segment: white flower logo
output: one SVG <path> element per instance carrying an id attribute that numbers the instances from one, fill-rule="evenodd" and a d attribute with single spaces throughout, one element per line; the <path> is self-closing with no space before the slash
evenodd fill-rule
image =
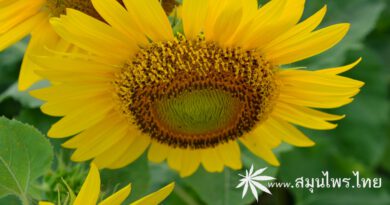
<path id="1" fill-rule="evenodd" d="M 240 179 L 240 183 L 238 184 L 236 188 L 239 188 L 244 187 L 243 190 L 242 198 L 244 198 L 248 190 L 249 186 L 253 195 L 256 199 L 257 202 L 258 200 L 258 194 L 257 189 L 258 189 L 271 195 L 272 195 L 268 188 L 260 183 L 262 181 L 266 181 L 275 180 L 275 178 L 268 176 L 263 176 L 261 175 L 267 168 L 268 167 L 260 169 L 253 173 L 254 170 L 253 163 L 249 171 L 249 173 L 247 169 L 246 171 L 246 175 L 239 174 L 242 178 Z"/>

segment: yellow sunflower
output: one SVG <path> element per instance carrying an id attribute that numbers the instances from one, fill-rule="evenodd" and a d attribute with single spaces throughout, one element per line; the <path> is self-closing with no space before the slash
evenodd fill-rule
<path id="1" fill-rule="evenodd" d="M 65 13 L 65 8 L 72 8 L 79 9 L 86 13 L 96 17 L 98 16 L 90 1 L 70 0 L 61 1 L 57 0 L 0 0 L 0 52 L 23 38 L 31 34 L 31 38 L 25 54 L 23 61 L 19 78 L 19 89 L 24 90 L 26 89 L 36 82 L 41 79 L 33 70 L 40 68 L 30 60 L 29 56 L 34 55 L 43 55 L 48 53 L 48 50 L 53 50 L 64 51 L 69 48 L 69 44 L 61 39 L 53 30 L 49 22 L 50 17 L 57 16 Z"/>
<path id="2" fill-rule="evenodd" d="M 49 21 L 50 17 L 55 17 L 65 13 L 65 8 L 73 8 L 81 11 L 96 18 L 101 19 L 99 15 L 93 7 L 90 0 L 0 0 L 0 52 L 30 34 L 32 35 L 27 49 L 23 61 L 19 78 L 19 90 L 25 90 L 40 79 L 39 75 L 36 75 L 33 70 L 40 68 L 30 60 L 29 56 L 34 55 L 43 55 L 47 54 L 49 50 L 65 51 L 70 49 L 70 45 L 65 41 L 61 40 L 51 27 Z M 174 8 L 175 4 L 175 0 L 166 0 L 162 2 L 167 12 L 171 12 Z"/>
<path id="3" fill-rule="evenodd" d="M 92 164 L 88 175 L 78 195 L 72 204 L 75 205 L 96 205 L 99 198 L 100 190 L 100 178 L 99 171 L 96 165 Z M 165 199 L 173 191 L 174 187 L 174 182 L 165 187 L 130 204 L 133 205 L 157 205 Z M 107 198 L 99 203 L 99 205 L 121 205 L 126 199 L 129 195 L 131 191 L 131 185 L 128 185 Z M 53 203 L 41 201 L 38 205 L 54 205 Z"/>
<path id="4" fill-rule="evenodd" d="M 329 121 L 341 120 L 344 116 L 329 114 L 313 108 L 335 108 L 350 103 L 364 83 L 338 75 L 356 66 L 360 60 L 346 66 L 313 71 L 296 68 L 284 69 L 282 65 L 289 64 L 318 54 L 330 48 L 340 41 L 348 31 L 349 24 L 343 23 L 315 30 L 325 15 L 326 6 L 312 16 L 300 22 L 305 0 L 273 0 L 258 9 L 257 0 L 184 0 L 181 13 L 184 33 L 174 33 L 161 5 L 155 0 L 123 0 L 126 9 L 113 0 L 92 0 L 94 7 L 108 25 L 73 9 L 67 10 L 67 14 L 51 20 L 54 29 L 66 40 L 87 51 L 85 55 L 65 53 L 63 57 L 36 57 L 35 61 L 47 69 L 36 71 L 52 82 L 52 86 L 32 92 L 33 95 L 47 102 L 42 107 L 43 113 L 64 117 L 50 128 L 48 135 L 54 138 L 62 138 L 76 135 L 62 145 L 76 150 L 71 158 L 75 161 L 93 160 L 100 168 L 120 168 L 132 162 L 148 149 L 148 160 L 158 163 L 167 160 L 168 165 L 182 176 L 188 176 L 195 172 L 201 163 L 208 172 L 221 172 L 225 166 L 235 169 L 242 168 L 239 141 L 255 154 L 275 166 L 280 165 L 272 150 L 283 141 L 296 146 L 311 146 L 315 144 L 294 125 L 312 129 L 323 130 L 334 129 L 337 125 Z"/>

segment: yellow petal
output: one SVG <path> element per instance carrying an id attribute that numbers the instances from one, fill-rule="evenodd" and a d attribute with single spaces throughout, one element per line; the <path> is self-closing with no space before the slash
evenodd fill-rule
<path id="1" fill-rule="evenodd" d="M 141 31 L 133 18 L 129 14 L 122 5 L 120 5 L 117 1 L 107 0 L 92 0 L 94 7 L 97 11 L 103 18 L 107 22 L 113 27 L 118 30 L 122 32 L 130 38 L 135 40 L 138 44 L 145 45 L 148 43 L 146 38 Z"/>
<path id="2" fill-rule="evenodd" d="M 50 202 L 40 201 L 38 205 L 55 205 L 55 204 Z"/>
<path id="3" fill-rule="evenodd" d="M 109 168 L 114 163 L 120 159 L 129 148 L 134 141 L 136 136 L 130 132 L 127 135 L 109 149 L 94 158 L 93 163 L 94 163 L 100 168 Z"/>
<path id="4" fill-rule="evenodd" d="M 45 0 L 37 0 L 35 1 L 30 1 L 27 3 L 24 1 L 9 1 L 9 3 L 5 4 L 6 5 L 0 4 L 0 34 L 4 34 L 5 33 L 19 24 L 30 18 L 38 13 L 42 7 L 45 2 Z"/>
<path id="5" fill-rule="evenodd" d="M 335 68 L 331 68 L 323 69 L 315 71 L 315 72 L 323 74 L 336 75 L 343 73 L 347 71 L 348 71 L 353 68 L 358 64 L 361 62 L 362 58 L 359 58 L 359 59 L 352 63 L 348 65 L 340 67 Z"/>
<path id="6" fill-rule="evenodd" d="M 268 162 L 270 164 L 274 166 L 279 166 L 280 164 L 278 160 L 270 148 L 266 147 L 263 143 L 264 142 L 259 141 L 255 136 L 247 135 L 242 137 L 241 136 L 240 140 L 252 153 Z"/>
<path id="7" fill-rule="evenodd" d="M 305 95 L 332 96 L 349 96 L 351 97 L 357 94 L 358 91 L 361 84 L 356 84 L 356 86 L 350 87 L 342 87 L 336 84 L 332 84 L 320 82 L 319 81 L 315 82 L 308 82 L 296 80 L 288 80 L 284 81 L 282 78 L 283 84 L 281 88 L 281 93 L 286 94 L 298 95 L 301 94 Z"/>
<path id="8" fill-rule="evenodd" d="M 258 10 L 258 1 L 256 0 L 239 0 L 240 4 L 241 3 L 243 10 L 243 21 L 246 22 L 255 15 Z"/>
<path id="9" fill-rule="evenodd" d="M 103 98 L 111 98 L 111 95 L 107 94 L 100 94 L 102 95 L 79 97 L 67 98 L 67 100 L 61 99 L 52 100 L 46 103 L 41 106 L 41 110 L 46 114 L 52 116 L 64 116 L 76 110 L 81 108 L 83 104 L 87 104 L 96 102 L 96 100 L 99 100 Z"/>
<path id="10" fill-rule="evenodd" d="M 60 71 L 55 69 L 52 69 L 48 70 L 35 70 L 35 73 L 45 78 L 46 79 L 50 79 L 51 82 L 61 82 L 65 83 L 82 82 L 86 83 L 87 82 L 91 84 L 98 83 L 111 83 L 113 78 L 115 78 L 114 73 L 110 72 L 105 73 L 101 73 L 97 72 L 93 73 L 89 71 L 81 70 L 74 72 L 69 70 L 65 71 Z M 74 76 L 77 75 L 77 77 Z"/>
<path id="11" fill-rule="evenodd" d="M 4 34 L 0 34 L 0 50 L 3 50 L 13 44 L 17 42 L 27 35 L 32 32 L 34 28 L 43 22 L 47 21 L 48 17 L 46 13 L 41 12 L 37 14 L 14 27 L 5 33 Z"/>
<path id="12" fill-rule="evenodd" d="M 285 84 L 289 84 L 293 85 L 297 82 L 302 82 L 316 84 L 321 84 L 329 86 L 345 87 L 352 88 L 358 88 L 363 87 L 364 83 L 360 81 L 345 77 L 336 75 L 331 75 L 312 71 L 302 70 L 288 70 L 280 72 L 279 71 L 279 76 L 283 78 L 283 83 Z"/>
<path id="13" fill-rule="evenodd" d="M 94 96 L 103 95 L 109 91 L 110 86 L 111 85 L 106 83 L 94 84 L 92 86 L 88 84 L 83 84 L 81 85 L 73 83 L 75 84 L 69 85 L 65 84 L 53 85 L 50 87 L 48 87 L 36 90 L 30 91 L 30 94 L 35 97 L 42 100 L 47 101 L 55 101 L 61 98 L 61 99 L 76 98 L 81 97 L 79 98 L 85 97 L 85 98 Z M 60 96 L 58 95 L 61 94 Z"/>
<path id="14" fill-rule="evenodd" d="M 35 73 L 36 70 L 40 70 L 41 66 L 36 64 L 32 61 L 31 56 L 40 55 L 48 55 L 47 46 L 55 45 L 59 40 L 58 36 L 51 27 L 51 25 L 47 22 L 38 27 L 32 34 L 32 35 L 25 53 L 25 56 L 22 64 L 18 82 L 19 90 L 23 91 L 27 89 L 42 78 Z"/>
<path id="15" fill-rule="evenodd" d="M 207 13 L 207 1 L 209 0 L 184 0 L 181 12 L 182 12 L 182 17 L 184 32 L 188 40 L 189 39 L 195 39 L 203 30 L 204 25 Z"/>
<path id="16" fill-rule="evenodd" d="M 32 61 L 40 66 L 40 70 L 35 70 L 35 73 L 44 78 L 48 79 L 52 82 L 72 83 L 81 84 L 101 84 L 106 84 L 111 85 L 112 80 L 115 76 L 115 73 L 119 68 L 115 66 L 111 66 L 100 63 L 78 59 L 75 59 L 59 57 L 49 56 L 51 57 L 31 57 Z"/>
<path id="17" fill-rule="evenodd" d="M 109 166 L 108 168 L 112 169 L 116 169 L 121 168 L 131 163 L 137 159 L 142 155 L 149 145 L 151 140 L 149 136 L 141 134 L 137 135 L 136 134 L 138 133 L 133 133 L 136 137 L 129 147 L 122 156 L 121 158 L 120 158 Z"/>
<path id="18" fill-rule="evenodd" d="M 226 42 L 231 38 L 232 34 L 234 34 L 238 28 L 241 22 L 243 15 L 243 8 L 237 7 L 237 5 L 233 4 L 232 5 L 226 6 L 226 7 L 221 13 L 218 17 L 215 23 L 215 25 L 212 33 L 216 35 L 212 36 L 206 35 L 206 40 L 214 41 L 219 43 L 219 45 L 223 46 L 227 46 Z"/>
<path id="19" fill-rule="evenodd" d="M 182 166 L 182 164 L 183 150 L 179 148 L 171 148 L 171 149 L 168 155 L 167 162 L 170 168 L 174 169 L 175 170 L 180 171 Z"/>
<path id="20" fill-rule="evenodd" d="M 288 123 L 275 117 L 271 117 L 265 122 L 260 126 L 262 126 L 266 127 L 266 128 L 270 133 L 272 135 L 281 139 L 286 142 L 295 146 L 305 147 L 314 145 L 314 142 L 311 140 L 295 127 Z"/>
<path id="21" fill-rule="evenodd" d="M 313 109 L 303 106 L 290 105 L 295 109 L 299 111 L 307 114 L 312 116 L 316 118 L 322 119 L 328 121 L 335 121 L 340 120 L 346 117 L 344 116 L 346 115 L 336 115 L 327 113 L 317 110 Z"/>
<path id="22" fill-rule="evenodd" d="M 120 32 L 114 29 L 105 23 L 76 10 L 71 9 L 67 9 L 67 15 L 64 15 L 59 18 L 52 18 L 50 21 L 54 29 L 61 37 L 70 42 L 87 51 L 95 54 L 102 58 L 108 59 L 112 59 L 113 62 L 124 62 L 128 57 L 132 55 L 139 49 L 133 40 L 125 36 Z M 111 48 L 115 47 L 115 49 Z M 110 50 L 110 52 L 106 51 Z"/>
<path id="23" fill-rule="evenodd" d="M 84 144 L 89 142 L 90 140 L 94 140 L 94 139 L 99 133 L 103 132 L 108 129 L 115 126 L 117 123 L 121 122 L 122 118 L 116 114 L 110 113 L 107 117 L 102 119 L 97 123 L 81 133 L 73 137 L 67 141 L 63 144 L 62 145 L 63 147 L 73 149 L 71 148 L 76 148 Z"/>
<path id="24" fill-rule="evenodd" d="M 158 163 L 159 163 L 165 160 L 168 156 L 170 149 L 168 146 L 155 141 L 152 141 L 151 145 L 148 152 L 148 159 L 153 162 Z"/>
<path id="25" fill-rule="evenodd" d="M 337 85 L 330 86 L 321 84 L 320 82 L 312 83 L 301 82 L 295 81 L 294 83 L 288 84 L 284 84 L 281 88 L 281 94 L 288 96 L 292 96 L 301 97 L 303 96 L 308 98 L 313 97 L 313 98 L 324 97 L 347 98 L 351 97 L 356 95 L 360 90 L 359 88 L 337 87 Z"/>
<path id="26" fill-rule="evenodd" d="M 201 161 L 204 168 L 209 172 L 222 172 L 224 168 L 224 165 L 221 158 L 220 158 L 218 153 L 217 152 L 214 148 L 208 148 L 210 149 L 205 149 L 201 150 Z"/>
<path id="27" fill-rule="evenodd" d="M 238 143 L 235 141 L 229 141 L 231 142 L 224 143 L 217 146 L 216 148 L 220 156 L 220 157 L 225 165 L 233 169 L 237 170 L 242 168 L 242 164 L 241 160 L 240 149 Z"/>
<path id="28" fill-rule="evenodd" d="M 337 127 L 337 125 L 336 124 L 332 124 L 322 119 L 315 115 L 312 115 L 312 113 L 307 113 L 303 111 L 302 106 L 297 106 L 285 103 L 279 102 L 275 105 L 274 112 L 273 111 L 272 115 L 282 119 L 290 122 L 294 124 L 313 129 L 324 130 L 333 129 Z"/>
<path id="29" fill-rule="evenodd" d="M 260 8 L 257 12 L 252 18 L 252 19 L 248 21 L 243 23 L 231 41 L 234 45 L 242 47 L 246 49 L 250 49 L 254 40 L 255 40 L 261 36 L 268 35 L 269 31 L 266 29 L 269 24 L 279 18 L 282 10 L 286 4 L 287 0 L 272 0 Z"/>
<path id="30" fill-rule="evenodd" d="M 128 121 L 124 120 L 116 123 L 110 126 L 104 125 L 104 129 L 103 129 L 95 135 L 91 135 L 90 132 L 84 135 L 89 139 L 86 143 L 80 144 L 77 148 L 77 150 L 73 153 L 72 158 L 73 161 L 82 162 L 93 158 L 108 150 L 114 151 L 111 147 L 121 140 L 126 137 L 127 131 L 127 125 Z M 111 119 L 106 118 L 108 125 Z"/>
<path id="31" fill-rule="evenodd" d="M 77 196 L 77 197 L 74 202 L 73 205 L 96 205 L 100 191 L 100 175 L 97 167 L 93 164 L 91 164 L 90 170 L 88 175 L 84 183 L 83 184 L 81 189 Z"/>
<path id="32" fill-rule="evenodd" d="M 252 48 L 256 48 L 260 49 L 267 45 L 268 43 L 277 38 L 285 33 L 295 25 L 297 24 L 301 17 L 303 13 L 305 0 L 275 0 L 275 8 L 277 13 L 269 12 L 269 15 L 260 13 L 259 12 L 259 16 L 263 16 L 262 18 L 258 18 L 253 21 L 253 23 L 255 26 L 259 24 L 263 25 L 256 28 L 256 30 L 252 31 L 252 35 L 249 37 L 248 41 L 244 47 L 249 49 Z"/>
<path id="33" fill-rule="evenodd" d="M 173 40 L 174 38 L 171 26 L 169 21 L 162 7 L 158 1 L 152 0 L 123 0 L 124 3 L 128 11 L 136 22 L 141 30 L 151 39 L 156 42 L 157 41 L 166 41 Z"/>
<path id="34" fill-rule="evenodd" d="M 54 70 L 56 72 L 61 73 L 59 74 L 66 73 L 74 73 L 81 74 L 85 73 L 89 75 L 107 73 L 113 73 L 119 70 L 121 68 L 114 66 L 96 62 L 90 60 L 86 60 L 75 58 L 68 58 L 52 56 L 48 57 L 38 56 L 31 56 L 34 63 L 38 64 L 44 68 L 46 72 Z M 64 47 L 69 47 L 69 43 L 61 41 L 57 44 L 65 44 Z M 77 79 L 78 75 L 75 75 L 73 77 Z"/>
<path id="35" fill-rule="evenodd" d="M 182 177 L 186 177 L 192 175 L 198 168 L 200 164 L 200 151 L 196 150 L 194 150 L 186 149 L 182 151 L 182 155 L 181 160 L 182 160 L 181 164 L 180 175 Z"/>
<path id="36" fill-rule="evenodd" d="M 284 102 L 287 103 L 304 106 L 315 108 L 337 108 L 345 105 L 350 103 L 354 100 L 348 96 L 348 97 L 334 95 L 334 96 L 309 95 L 305 94 L 294 94 L 290 93 L 286 93 L 282 94 L 279 95 L 279 100 Z M 354 93 L 353 95 L 357 94 L 360 90 L 358 88 Z"/>
<path id="37" fill-rule="evenodd" d="M 68 114 L 52 126 L 48 132 L 48 136 L 55 138 L 59 138 L 66 137 L 76 134 L 90 127 L 98 122 L 106 116 L 109 112 L 113 110 L 114 104 L 111 99 L 106 99 L 104 98 L 98 101 L 93 104 L 86 105 L 85 107 L 75 110 Z"/>
<path id="38" fill-rule="evenodd" d="M 260 143 L 260 142 L 264 144 L 265 147 L 275 148 L 281 144 L 282 140 L 276 136 L 272 135 L 272 134 L 268 128 L 265 124 L 266 123 L 261 123 L 261 124 L 253 128 L 251 132 L 249 133 L 248 133 L 251 137 L 256 138 L 256 141 Z"/>
<path id="39" fill-rule="evenodd" d="M 346 34 L 349 29 L 350 25 L 346 23 L 338 24 L 327 27 L 311 33 L 307 35 L 300 36 L 297 40 L 289 41 L 282 43 L 277 46 L 273 47 L 272 49 L 263 51 L 266 55 L 268 59 L 272 62 L 277 65 L 287 64 L 291 63 L 308 58 L 323 52 L 329 49 L 338 43 Z"/>
<path id="40" fill-rule="evenodd" d="M 143 198 L 132 203 L 130 204 L 133 205 L 158 205 L 166 199 L 173 190 L 175 185 L 176 184 L 172 183 L 155 192 L 144 197 Z"/>
<path id="41" fill-rule="evenodd" d="M 284 33 L 280 35 L 275 39 L 270 42 L 270 43 L 262 45 L 257 45 L 261 48 L 266 52 L 273 49 L 279 45 L 282 44 L 288 43 L 292 39 L 296 39 L 300 38 L 300 36 L 309 34 L 312 31 L 320 24 L 326 14 L 327 8 L 325 5 L 324 7 L 317 12 L 316 13 L 297 25 L 293 27 Z"/>
<path id="42" fill-rule="evenodd" d="M 208 6 L 207 4 L 208 11 L 207 9 L 207 14 L 204 26 L 204 32 L 207 39 L 213 39 L 214 33 L 213 33 L 215 25 L 215 23 L 218 17 L 224 8 L 227 1 L 223 0 L 208 0 Z"/>
<path id="43" fill-rule="evenodd" d="M 129 195 L 131 191 L 131 185 L 128 185 L 112 195 L 106 199 L 99 203 L 99 205 L 121 205 L 123 202 Z"/>

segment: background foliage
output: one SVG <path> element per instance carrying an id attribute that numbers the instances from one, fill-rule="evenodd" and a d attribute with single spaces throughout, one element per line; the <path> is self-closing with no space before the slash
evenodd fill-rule
<path id="1" fill-rule="evenodd" d="M 114 171 L 106 170 L 102 172 L 103 191 L 108 194 L 130 182 L 134 186 L 129 202 L 175 180 L 177 186 L 165 204 L 180 205 L 184 204 L 193 205 L 238 205 L 243 204 L 296 205 L 344 205 L 349 204 L 360 205 L 390 205 L 390 128 L 389 124 L 390 52 L 390 2 L 386 0 L 307 0 L 306 18 L 324 5 L 328 4 L 328 13 L 323 26 L 338 22 L 351 22 L 352 28 L 348 35 L 338 46 L 323 54 L 300 63 L 309 69 L 317 69 L 349 63 L 362 56 L 364 61 L 355 69 L 345 75 L 367 82 L 365 86 L 353 103 L 333 112 L 347 114 L 347 118 L 341 121 L 338 128 L 332 131 L 305 131 L 318 144 L 311 148 L 294 148 L 284 145 L 277 150 L 282 166 L 278 168 L 270 167 L 265 174 L 275 176 L 281 182 L 292 182 L 299 177 L 321 177 L 321 171 L 328 170 L 332 177 L 351 177 L 353 171 L 360 171 L 363 177 L 382 177 L 384 186 L 380 189 L 324 189 L 314 190 L 314 195 L 303 189 L 272 189 L 273 196 L 263 194 L 257 204 L 251 195 L 241 199 L 241 190 L 235 189 L 238 182 L 238 173 L 244 172 L 226 169 L 223 173 L 211 174 L 201 169 L 191 177 L 182 179 L 164 164 L 149 164 L 144 156 L 124 169 Z M 42 149 L 51 150 L 48 140 L 41 133 L 46 133 L 50 126 L 56 119 L 44 115 L 38 108 L 41 102 L 30 97 L 25 93 L 18 92 L 16 88 L 17 76 L 28 38 L 0 53 L 0 116 L 6 116 L 0 119 L 0 161 L 7 161 L 11 155 L 22 160 L 17 162 L 33 162 L 34 164 L 19 163 L 13 167 L 6 167 L 7 163 L 0 163 L 0 197 L 7 196 L 0 200 L 1 205 L 15 205 L 21 203 L 13 194 L 23 198 L 55 198 L 57 194 L 56 189 L 60 186 L 65 194 L 62 178 L 77 192 L 86 173 L 86 163 L 77 165 L 68 161 L 71 150 L 60 149 L 61 140 L 50 140 L 53 147 L 55 159 L 52 163 L 53 154 L 50 150 L 43 152 L 38 159 L 34 154 L 29 155 L 30 149 Z M 256 168 L 270 166 L 244 149 L 242 157 L 246 169 L 253 163 Z M 22 145 L 30 146 L 21 153 L 10 149 Z M 13 172 L 18 176 L 32 176 L 27 180 L 22 177 L 13 178 L 9 176 Z M 20 191 L 15 184 L 23 185 L 24 191 Z M 6 118 L 19 120 L 28 126 L 16 121 L 7 120 Z M 1 188 L 5 186 L 12 188 L 7 191 Z M 23 173 L 28 170 L 33 170 L 33 172 Z M 47 169 L 51 164 L 52 170 Z"/>

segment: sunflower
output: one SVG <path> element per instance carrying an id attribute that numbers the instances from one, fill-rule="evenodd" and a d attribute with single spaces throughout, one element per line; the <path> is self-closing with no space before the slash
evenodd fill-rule
<path id="1" fill-rule="evenodd" d="M 19 89 L 24 90 L 26 89 L 36 82 L 41 79 L 33 70 L 37 69 L 37 65 L 32 62 L 28 56 L 33 55 L 42 55 L 47 54 L 49 49 L 62 51 L 68 49 L 69 44 L 61 40 L 51 27 L 49 21 L 50 17 L 57 16 L 64 13 L 66 7 L 80 9 L 86 13 L 94 16 L 98 15 L 89 1 L 71 0 L 64 1 L 52 0 L 2 0 L 0 3 L 0 20 L 1 24 L 0 29 L 0 51 L 5 49 L 30 34 L 31 34 L 31 38 L 25 54 L 23 61 L 19 78 Z"/>
<path id="2" fill-rule="evenodd" d="M 280 165 L 272 150 L 283 142 L 302 147 L 315 145 L 296 126 L 319 130 L 334 129 L 337 125 L 331 122 L 345 117 L 320 111 L 314 108 L 334 108 L 349 104 L 364 83 L 338 75 L 354 67 L 361 59 L 347 66 L 311 71 L 300 68 L 283 68 L 288 64 L 319 54 L 337 44 L 347 33 L 350 24 L 342 23 L 316 30 L 326 12 L 326 6 L 307 19 L 300 22 L 305 0 L 273 0 L 259 8 L 256 0 L 184 0 L 181 13 L 183 33 L 173 33 L 172 27 L 160 4 L 153 0 L 123 0 L 125 8 L 113 0 L 92 0 L 94 7 L 108 25 L 75 10 L 68 9 L 67 14 L 51 20 L 54 29 L 66 40 L 87 51 L 83 54 L 64 53 L 62 57 L 38 57 L 34 60 L 46 69 L 36 71 L 52 82 L 52 86 L 30 93 L 46 102 L 41 108 L 46 114 L 64 117 L 51 127 L 48 135 L 53 138 L 62 138 L 76 135 L 62 145 L 67 148 L 76 149 L 72 156 L 73 161 L 83 161 L 92 159 L 101 168 L 120 168 L 132 162 L 148 149 L 148 160 L 158 163 L 165 161 L 183 177 L 193 174 L 201 163 L 208 172 L 221 172 L 226 166 L 236 170 L 242 167 L 239 142 L 260 158 L 275 166 Z"/>
<path id="3" fill-rule="evenodd" d="M 6 0 L 0 0 L 0 52 L 30 34 L 32 35 L 27 49 L 23 61 L 19 78 L 19 90 L 25 90 L 33 84 L 41 79 L 33 70 L 38 69 L 37 65 L 30 60 L 29 56 L 34 55 L 43 55 L 48 54 L 48 50 L 67 51 L 71 46 L 65 41 L 61 40 L 51 27 L 49 20 L 52 17 L 57 17 L 60 15 L 65 13 L 65 8 L 73 8 L 81 11 L 89 15 L 98 19 L 101 19 L 99 15 L 93 7 L 90 0 Z M 175 0 L 164 0 L 162 3 L 166 9 L 167 13 L 172 11 L 175 6 Z"/>
<path id="4" fill-rule="evenodd" d="M 99 171 L 96 165 L 92 164 L 88 175 L 77 197 L 73 200 L 73 205 L 92 205 L 97 204 L 98 199 L 100 191 L 100 178 Z M 132 203 L 131 205 L 157 205 L 161 202 L 171 193 L 174 188 L 174 182 L 165 187 Z M 109 197 L 99 203 L 99 205 L 120 205 L 129 195 L 131 191 L 131 185 L 128 185 L 115 193 Z M 53 203 L 49 202 L 41 201 L 38 205 L 54 205 Z"/>

